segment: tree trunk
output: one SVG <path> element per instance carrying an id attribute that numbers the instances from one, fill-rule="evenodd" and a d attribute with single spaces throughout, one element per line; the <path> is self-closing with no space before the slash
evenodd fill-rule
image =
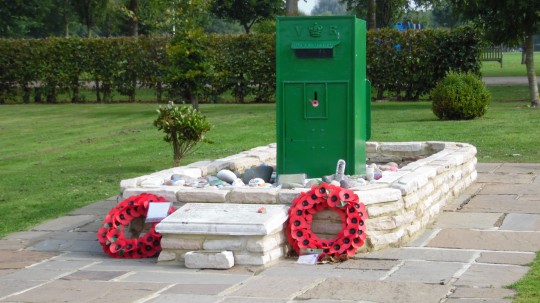
<path id="1" fill-rule="evenodd" d="M 534 63 L 534 32 L 529 32 L 531 33 L 527 33 L 525 40 L 526 56 L 526 62 L 527 74 L 529 86 L 530 98 L 532 107 L 538 107 L 539 96 L 538 87 Z"/>
<path id="2" fill-rule="evenodd" d="M 190 101 L 192 106 L 195 110 L 199 110 L 199 101 L 198 99 L 194 94 L 190 93 Z"/>
<path id="3" fill-rule="evenodd" d="M 289 16 L 297 16 L 298 14 L 298 0 L 286 0 L 286 15 Z"/>
<path id="4" fill-rule="evenodd" d="M 137 18 L 138 12 L 138 1 L 136 0 L 130 0 L 129 6 L 129 10 L 132 12 L 132 16 L 130 16 L 130 35 L 136 37 L 138 36 L 138 30 L 139 32 L 138 25 L 138 16 Z"/>
<path id="5" fill-rule="evenodd" d="M 368 13 L 368 27 L 371 31 L 372 30 L 376 29 L 376 13 L 377 5 L 376 0 L 369 0 Z"/>
<path id="6" fill-rule="evenodd" d="M 179 145 L 177 134 L 174 132 L 172 132 L 171 137 L 171 142 L 173 146 L 173 163 L 174 167 L 176 167 L 180 166 L 180 162 L 182 158 L 182 156 L 180 148 L 180 143 Z"/>

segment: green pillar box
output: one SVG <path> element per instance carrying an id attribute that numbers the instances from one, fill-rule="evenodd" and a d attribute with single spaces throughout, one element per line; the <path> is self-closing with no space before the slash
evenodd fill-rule
<path id="1" fill-rule="evenodd" d="M 344 159 L 347 164 L 345 173 L 351 175 L 365 173 L 366 142 L 370 137 L 370 85 L 366 78 L 366 25 L 364 21 L 351 16 L 322 16 L 318 17 L 278 17 L 276 36 L 277 86 L 276 91 L 277 113 L 277 174 L 290 174 L 305 173 L 311 178 L 334 174 L 338 159 Z"/>

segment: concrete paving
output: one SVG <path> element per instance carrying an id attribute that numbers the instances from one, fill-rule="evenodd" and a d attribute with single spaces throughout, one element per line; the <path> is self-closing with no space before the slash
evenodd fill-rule
<path id="1" fill-rule="evenodd" d="M 524 277 L 529 268 L 527 264 L 534 260 L 535 254 L 540 248 L 540 165 L 536 164 L 478 164 L 478 181 L 453 202 L 447 205 L 437 221 L 418 238 L 405 246 L 369 253 L 359 253 L 352 259 L 342 263 L 317 265 L 299 265 L 292 259 L 285 259 L 266 267 L 236 266 L 228 270 L 203 270 L 189 269 L 182 266 L 156 264 L 156 259 L 129 260 L 108 258 L 102 251 L 95 234 L 104 217 L 116 203 L 116 198 L 101 201 L 75 211 L 68 216 L 46 222 L 30 230 L 10 235 L 0 241 L 0 302 L 193 302 L 197 303 L 276 302 L 344 303 L 349 302 L 424 302 L 429 303 L 510 302 L 514 292 L 504 287 Z"/>

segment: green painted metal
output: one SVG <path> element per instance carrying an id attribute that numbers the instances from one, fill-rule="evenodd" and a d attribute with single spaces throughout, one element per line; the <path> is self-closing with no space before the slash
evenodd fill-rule
<path id="1" fill-rule="evenodd" d="M 343 159 L 347 162 L 346 173 L 352 175 L 365 173 L 366 143 L 371 134 L 370 117 L 370 85 L 366 78 L 366 25 L 364 21 L 351 16 L 319 16 L 315 17 L 278 17 L 276 36 L 277 86 L 276 91 L 277 113 L 277 174 L 305 173 L 310 177 L 319 177 L 334 173 L 338 159 Z"/>

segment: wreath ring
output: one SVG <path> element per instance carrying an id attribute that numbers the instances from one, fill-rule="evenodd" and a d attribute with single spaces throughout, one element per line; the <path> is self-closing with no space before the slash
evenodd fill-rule
<path id="1" fill-rule="evenodd" d="M 97 233 L 98 240 L 102 247 L 105 253 L 114 258 L 147 258 L 152 257 L 161 251 L 161 234 L 155 231 L 155 227 L 158 222 L 152 223 L 145 235 L 139 236 L 144 230 L 144 220 L 148 212 L 149 202 L 166 202 L 167 200 L 162 197 L 151 194 L 144 193 L 139 195 L 129 197 L 116 205 L 106 216 L 101 227 Z M 174 207 L 170 207 L 168 214 L 174 213 Z M 131 233 L 131 237 L 126 236 L 127 231 Z"/>
<path id="2" fill-rule="evenodd" d="M 292 201 L 292 205 L 289 211 L 289 222 L 287 225 L 286 232 L 289 243 L 299 256 L 302 251 L 313 249 L 322 249 L 322 255 L 337 257 L 346 254 L 349 256 L 353 256 L 358 248 L 363 245 L 367 236 L 365 221 L 368 217 L 365 205 L 359 201 L 359 197 L 353 191 L 327 183 L 323 183 L 319 185 L 315 185 L 307 192 L 302 193 Z M 332 239 L 324 239 L 317 236 L 311 229 L 314 214 L 325 209 L 332 209 L 338 213 L 342 221 L 342 227 L 340 232 Z"/>

